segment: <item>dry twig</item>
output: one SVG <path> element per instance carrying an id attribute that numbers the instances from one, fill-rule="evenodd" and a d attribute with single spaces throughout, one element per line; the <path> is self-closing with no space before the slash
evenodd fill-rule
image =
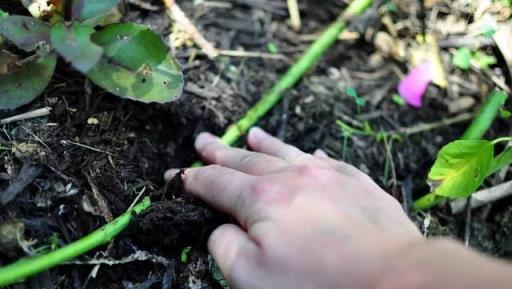
<path id="1" fill-rule="evenodd" d="M 290 18 L 290 25 L 292 29 L 296 31 L 300 31 L 302 26 L 301 18 L 300 13 L 299 6 L 297 0 L 287 0 L 288 7 Z"/>
<path id="2" fill-rule="evenodd" d="M 43 107 L 45 108 L 38 109 L 25 113 L 24 113 L 14 116 L 0 120 L 0 125 L 4 125 L 6 124 L 28 119 L 46 116 L 50 114 L 52 108 L 48 107 Z"/>
<path id="3" fill-rule="evenodd" d="M 470 208 L 474 209 L 485 205 L 502 199 L 512 195 L 512 181 L 511 181 L 489 188 L 481 190 L 477 192 L 472 195 L 471 200 Z M 466 205 L 468 199 L 458 199 L 450 202 L 450 206 L 454 215 L 463 211 Z"/>
<path id="4" fill-rule="evenodd" d="M 192 40 L 194 41 L 209 58 L 216 58 L 219 54 L 218 50 L 200 33 L 196 27 L 179 6 L 174 0 L 162 0 L 166 7 L 169 15 L 173 21 L 174 21 L 184 29 Z"/>

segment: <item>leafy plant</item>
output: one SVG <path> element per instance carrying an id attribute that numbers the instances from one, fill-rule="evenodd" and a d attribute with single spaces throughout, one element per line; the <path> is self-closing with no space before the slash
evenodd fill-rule
<path id="1" fill-rule="evenodd" d="M 42 7 L 41 1 L 21 1 L 35 17 L 12 15 L 0 10 L 0 89 L 0 109 L 13 109 L 28 103 L 42 93 L 49 83 L 55 70 L 58 55 L 62 57 L 76 69 L 87 76 L 90 80 L 107 91 L 118 96 L 143 102 L 152 102 L 165 103 L 175 99 L 182 93 L 183 79 L 179 64 L 161 38 L 147 27 L 133 23 L 116 23 L 103 26 L 101 24 L 108 13 L 119 4 L 120 0 L 53 0 L 46 6 Z M 23 59 L 7 51 L 2 44 L 1 37 L 29 56 Z"/>
<path id="2" fill-rule="evenodd" d="M 421 198 L 414 202 L 413 208 L 417 210 L 427 209 L 446 199 L 452 199 L 468 197 L 478 189 L 486 178 L 512 163 L 512 147 L 507 147 L 500 155 L 495 156 L 495 146 L 499 143 L 512 141 L 512 137 L 505 137 L 490 141 L 480 139 L 491 126 L 500 109 L 507 99 L 508 95 L 501 91 L 495 90 L 490 94 L 486 103 L 478 115 L 465 132 L 461 139 L 448 144 L 441 149 L 433 166 L 428 176 L 428 180 L 431 187 L 431 193 Z"/>

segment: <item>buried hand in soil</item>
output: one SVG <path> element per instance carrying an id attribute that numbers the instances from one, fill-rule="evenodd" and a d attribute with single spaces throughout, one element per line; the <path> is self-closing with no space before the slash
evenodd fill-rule
<path id="1" fill-rule="evenodd" d="M 313 155 L 307 154 L 292 146 L 285 144 L 258 128 L 253 128 L 248 137 L 248 144 L 254 151 L 232 148 L 222 144 L 218 138 L 204 132 L 196 139 L 196 148 L 203 160 L 214 165 L 186 170 L 183 177 L 185 189 L 218 209 L 234 216 L 239 225 L 227 224 L 215 230 L 210 237 L 208 247 L 232 288 L 246 289 L 267 288 L 352 288 L 411 288 L 507 288 L 512 280 L 512 269 L 510 265 L 481 256 L 450 240 L 425 240 L 403 211 L 399 203 L 375 184 L 367 175 L 347 164 L 330 158 L 320 150 Z M 172 178 L 178 170 L 171 170 L 166 173 L 166 179 Z"/>

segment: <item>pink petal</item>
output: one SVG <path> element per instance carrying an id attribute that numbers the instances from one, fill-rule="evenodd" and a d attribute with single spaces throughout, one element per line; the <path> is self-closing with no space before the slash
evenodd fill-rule
<path id="1" fill-rule="evenodd" d="M 429 62 L 425 62 L 413 68 L 410 72 L 400 83 L 398 87 L 398 91 L 401 97 L 410 105 L 414 107 L 418 108 L 422 107 L 422 102 L 423 96 L 427 90 L 428 86 L 433 79 L 432 67 Z"/>

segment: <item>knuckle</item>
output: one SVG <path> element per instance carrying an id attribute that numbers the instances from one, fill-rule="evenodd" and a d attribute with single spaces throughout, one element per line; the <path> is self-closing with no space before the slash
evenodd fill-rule
<path id="1" fill-rule="evenodd" d="M 257 154 L 253 153 L 249 153 L 240 157 L 239 162 L 243 164 L 252 164 L 260 160 L 261 160 L 261 156 Z"/>
<path id="2" fill-rule="evenodd" d="M 302 164 L 304 165 L 299 165 L 297 169 L 298 173 L 301 177 L 308 178 L 324 178 L 329 172 L 326 168 L 326 167 L 316 164 Z"/>
<path id="3" fill-rule="evenodd" d="M 211 174 L 213 174 L 213 172 L 218 170 L 222 168 L 220 165 L 216 164 L 212 164 L 204 167 L 197 170 L 197 175 L 199 178 L 203 178 Z"/>
<path id="4" fill-rule="evenodd" d="M 272 200 L 271 196 L 276 192 L 278 185 L 276 181 L 270 179 L 260 178 L 251 185 L 249 194 L 248 199 L 249 202 L 267 202 Z"/>

